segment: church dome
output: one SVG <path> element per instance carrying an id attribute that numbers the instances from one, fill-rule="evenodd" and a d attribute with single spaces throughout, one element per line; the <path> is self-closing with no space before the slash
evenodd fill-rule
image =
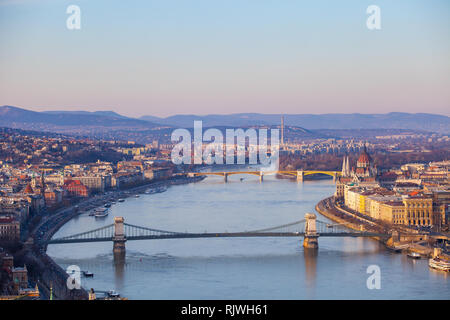
<path id="1" fill-rule="evenodd" d="M 358 162 L 361 163 L 370 163 L 371 161 L 371 159 L 369 155 L 366 151 L 365 149 L 361 154 L 359 158 L 358 157 Z"/>

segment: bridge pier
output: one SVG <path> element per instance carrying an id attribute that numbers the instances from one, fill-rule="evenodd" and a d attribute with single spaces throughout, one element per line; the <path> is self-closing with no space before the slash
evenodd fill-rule
<path id="1" fill-rule="evenodd" d="M 260 172 L 259 179 L 260 182 L 263 182 L 263 176 L 264 176 L 263 172 Z"/>
<path id="2" fill-rule="evenodd" d="M 124 218 L 122 217 L 115 217 L 114 220 L 114 227 L 113 248 L 113 253 L 116 254 L 124 254 L 126 250 L 125 247 L 126 238 L 124 232 Z"/>
<path id="3" fill-rule="evenodd" d="M 224 173 L 224 182 L 226 183 L 228 180 L 228 174 L 226 173 Z"/>
<path id="4" fill-rule="evenodd" d="M 297 182 L 303 182 L 304 178 L 304 174 L 303 170 L 297 170 Z"/>
<path id="5" fill-rule="evenodd" d="M 317 249 L 318 247 L 318 240 L 319 234 L 317 233 L 316 222 L 316 215 L 311 213 L 309 213 L 305 214 L 305 216 L 306 221 L 305 228 L 305 234 L 303 242 L 303 246 L 304 248 L 313 249 Z"/>

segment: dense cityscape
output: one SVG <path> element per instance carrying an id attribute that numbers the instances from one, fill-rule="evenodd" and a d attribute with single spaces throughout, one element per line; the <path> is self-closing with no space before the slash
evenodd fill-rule
<path id="1" fill-rule="evenodd" d="M 2 268 L 0 283 L 1 297 L 18 297 L 35 299 L 46 292 L 43 296 L 49 298 L 53 296 L 81 298 L 86 296 L 69 294 L 63 288 L 55 289 L 58 277 L 65 278 L 64 273 L 55 265 L 54 275 L 44 277 L 38 263 L 52 263 L 50 258 L 42 251 L 43 239 L 49 239 L 64 222 L 88 209 L 104 203 L 108 207 L 108 200 L 129 196 L 131 190 L 142 192 L 148 186 L 175 183 L 188 183 L 193 177 L 189 172 L 200 172 L 208 165 L 174 165 L 169 158 L 173 144 L 161 144 L 156 140 L 151 144 L 141 145 L 133 141 L 107 141 L 99 139 L 78 138 L 40 132 L 29 132 L 16 129 L 1 128 L 0 140 L 0 229 Z M 398 232 L 385 243 L 392 249 L 413 252 L 430 257 L 437 253 L 443 259 L 448 251 L 450 188 L 448 151 L 449 137 L 435 134 L 415 136 L 386 136 L 363 140 L 317 139 L 296 143 L 289 141 L 289 131 L 282 125 L 279 180 L 290 176 L 283 173 L 292 170 L 302 173 L 302 180 L 321 179 L 328 177 L 320 173 L 304 176 L 303 170 L 313 169 L 335 171 L 336 193 L 318 204 L 316 210 L 332 220 L 346 223 L 347 227 L 382 232 Z M 374 160 L 381 156 L 388 158 L 392 156 L 403 162 L 399 167 Z M 421 162 L 406 162 L 417 153 L 427 155 Z M 258 145 L 246 145 L 246 155 L 248 161 L 248 153 Z M 427 151 L 424 139 L 434 149 Z"/>
<path id="2" fill-rule="evenodd" d="M 14 316 L 45 315 L 57 305 L 70 304 L 65 310 L 91 315 L 88 308 L 104 305 L 109 313 L 128 305 L 133 316 L 137 300 L 145 300 L 143 316 L 173 319 L 282 319 L 315 311 L 317 317 L 345 313 L 361 317 L 353 307 L 361 300 L 374 301 L 362 311 L 377 310 L 383 319 L 392 308 L 405 317 L 424 311 L 427 317 L 446 317 L 450 295 L 450 8 L 449 0 L 347 1 L 182 1 L 70 1 L 0 0 L 0 317 Z M 396 303 L 401 300 L 413 300 L 410 307 Z M 420 299 L 434 302 L 423 306 Z"/>

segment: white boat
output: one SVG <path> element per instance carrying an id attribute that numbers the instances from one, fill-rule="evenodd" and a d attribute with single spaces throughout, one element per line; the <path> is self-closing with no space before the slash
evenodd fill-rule
<path id="1" fill-rule="evenodd" d="M 117 292 L 113 290 L 109 290 L 111 291 L 108 291 L 107 295 L 110 297 L 120 297 L 120 294 Z"/>
<path id="2" fill-rule="evenodd" d="M 410 258 L 415 259 L 420 259 L 421 257 L 421 255 L 419 253 L 415 252 L 410 252 L 406 255 Z"/>
<path id="3" fill-rule="evenodd" d="M 124 202 L 125 200 L 121 198 L 122 199 L 118 199 L 118 202 Z"/>
<path id="4" fill-rule="evenodd" d="M 450 262 L 445 260 L 443 260 L 437 257 L 430 259 L 429 260 L 429 267 L 439 270 L 444 271 L 450 272 Z"/>
<path id="5" fill-rule="evenodd" d="M 105 217 L 109 214 L 108 209 L 109 208 L 98 208 L 94 210 L 94 216 L 97 217 Z"/>

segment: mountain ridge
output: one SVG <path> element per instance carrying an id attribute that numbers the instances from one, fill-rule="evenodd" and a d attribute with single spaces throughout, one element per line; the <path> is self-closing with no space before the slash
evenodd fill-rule
<path id="1" fill-rule="evenodd" d="M 137 130 L 148 130 L 163 126 L 178 128 L 192 128 L 195 120 L 201 120 L 204 127 L 224 127 L 279 126 L 282 114 L 240 113 L 224 115 L 220 114 L 200 115 L 175 115 L 164 118 L 155 116 L 143 116 L 138 118 L 128 117 L 113 111 L 43 111 L 39 112 L 13 106 L 0 106 L 0 126 L 42 130 L 55 130 L 61 132 L 61 129 L 92 128 L 105 131 L 112 129 Z M 299 127 L 308 130 L 333 129 L 407 129 L 450 134 L 450 117 L 443 115 L 424 113 L 414 113 L 392 112 L 383 114 L 369 114 L 355 113 L 347 114 L 339 113 L 317 114 L 283 114 L 285 126 Z"/>
<path id="2" fill-rule="evenodd" d="M 369 114 L 355 113 L 345 114 L 339 113 L 317 114 L 284 114 L 284 122 L 286 126 L 296 126 L 305 128 L 310 130 L 319 129 L 415 129 L 433 132 L 450 133 L 450 119 L 448 116 L 428 113 L 414 113 L 393 112 L 382 114 Z M 223 125 L 242 126 L 250 122 L 254 125 L 279 125 L 283 114 L 238 113 L 238 114 L 224 115 L 213 114 L 200 116 L 190 115 L 176 115 L 164 118 L 152 116 L 143 116 L 138 119 L 146 120 L 168 125 L 184 127 L 189 126 L 193 126 L 193 120 L 202 120 L 205 127 Z"/>

